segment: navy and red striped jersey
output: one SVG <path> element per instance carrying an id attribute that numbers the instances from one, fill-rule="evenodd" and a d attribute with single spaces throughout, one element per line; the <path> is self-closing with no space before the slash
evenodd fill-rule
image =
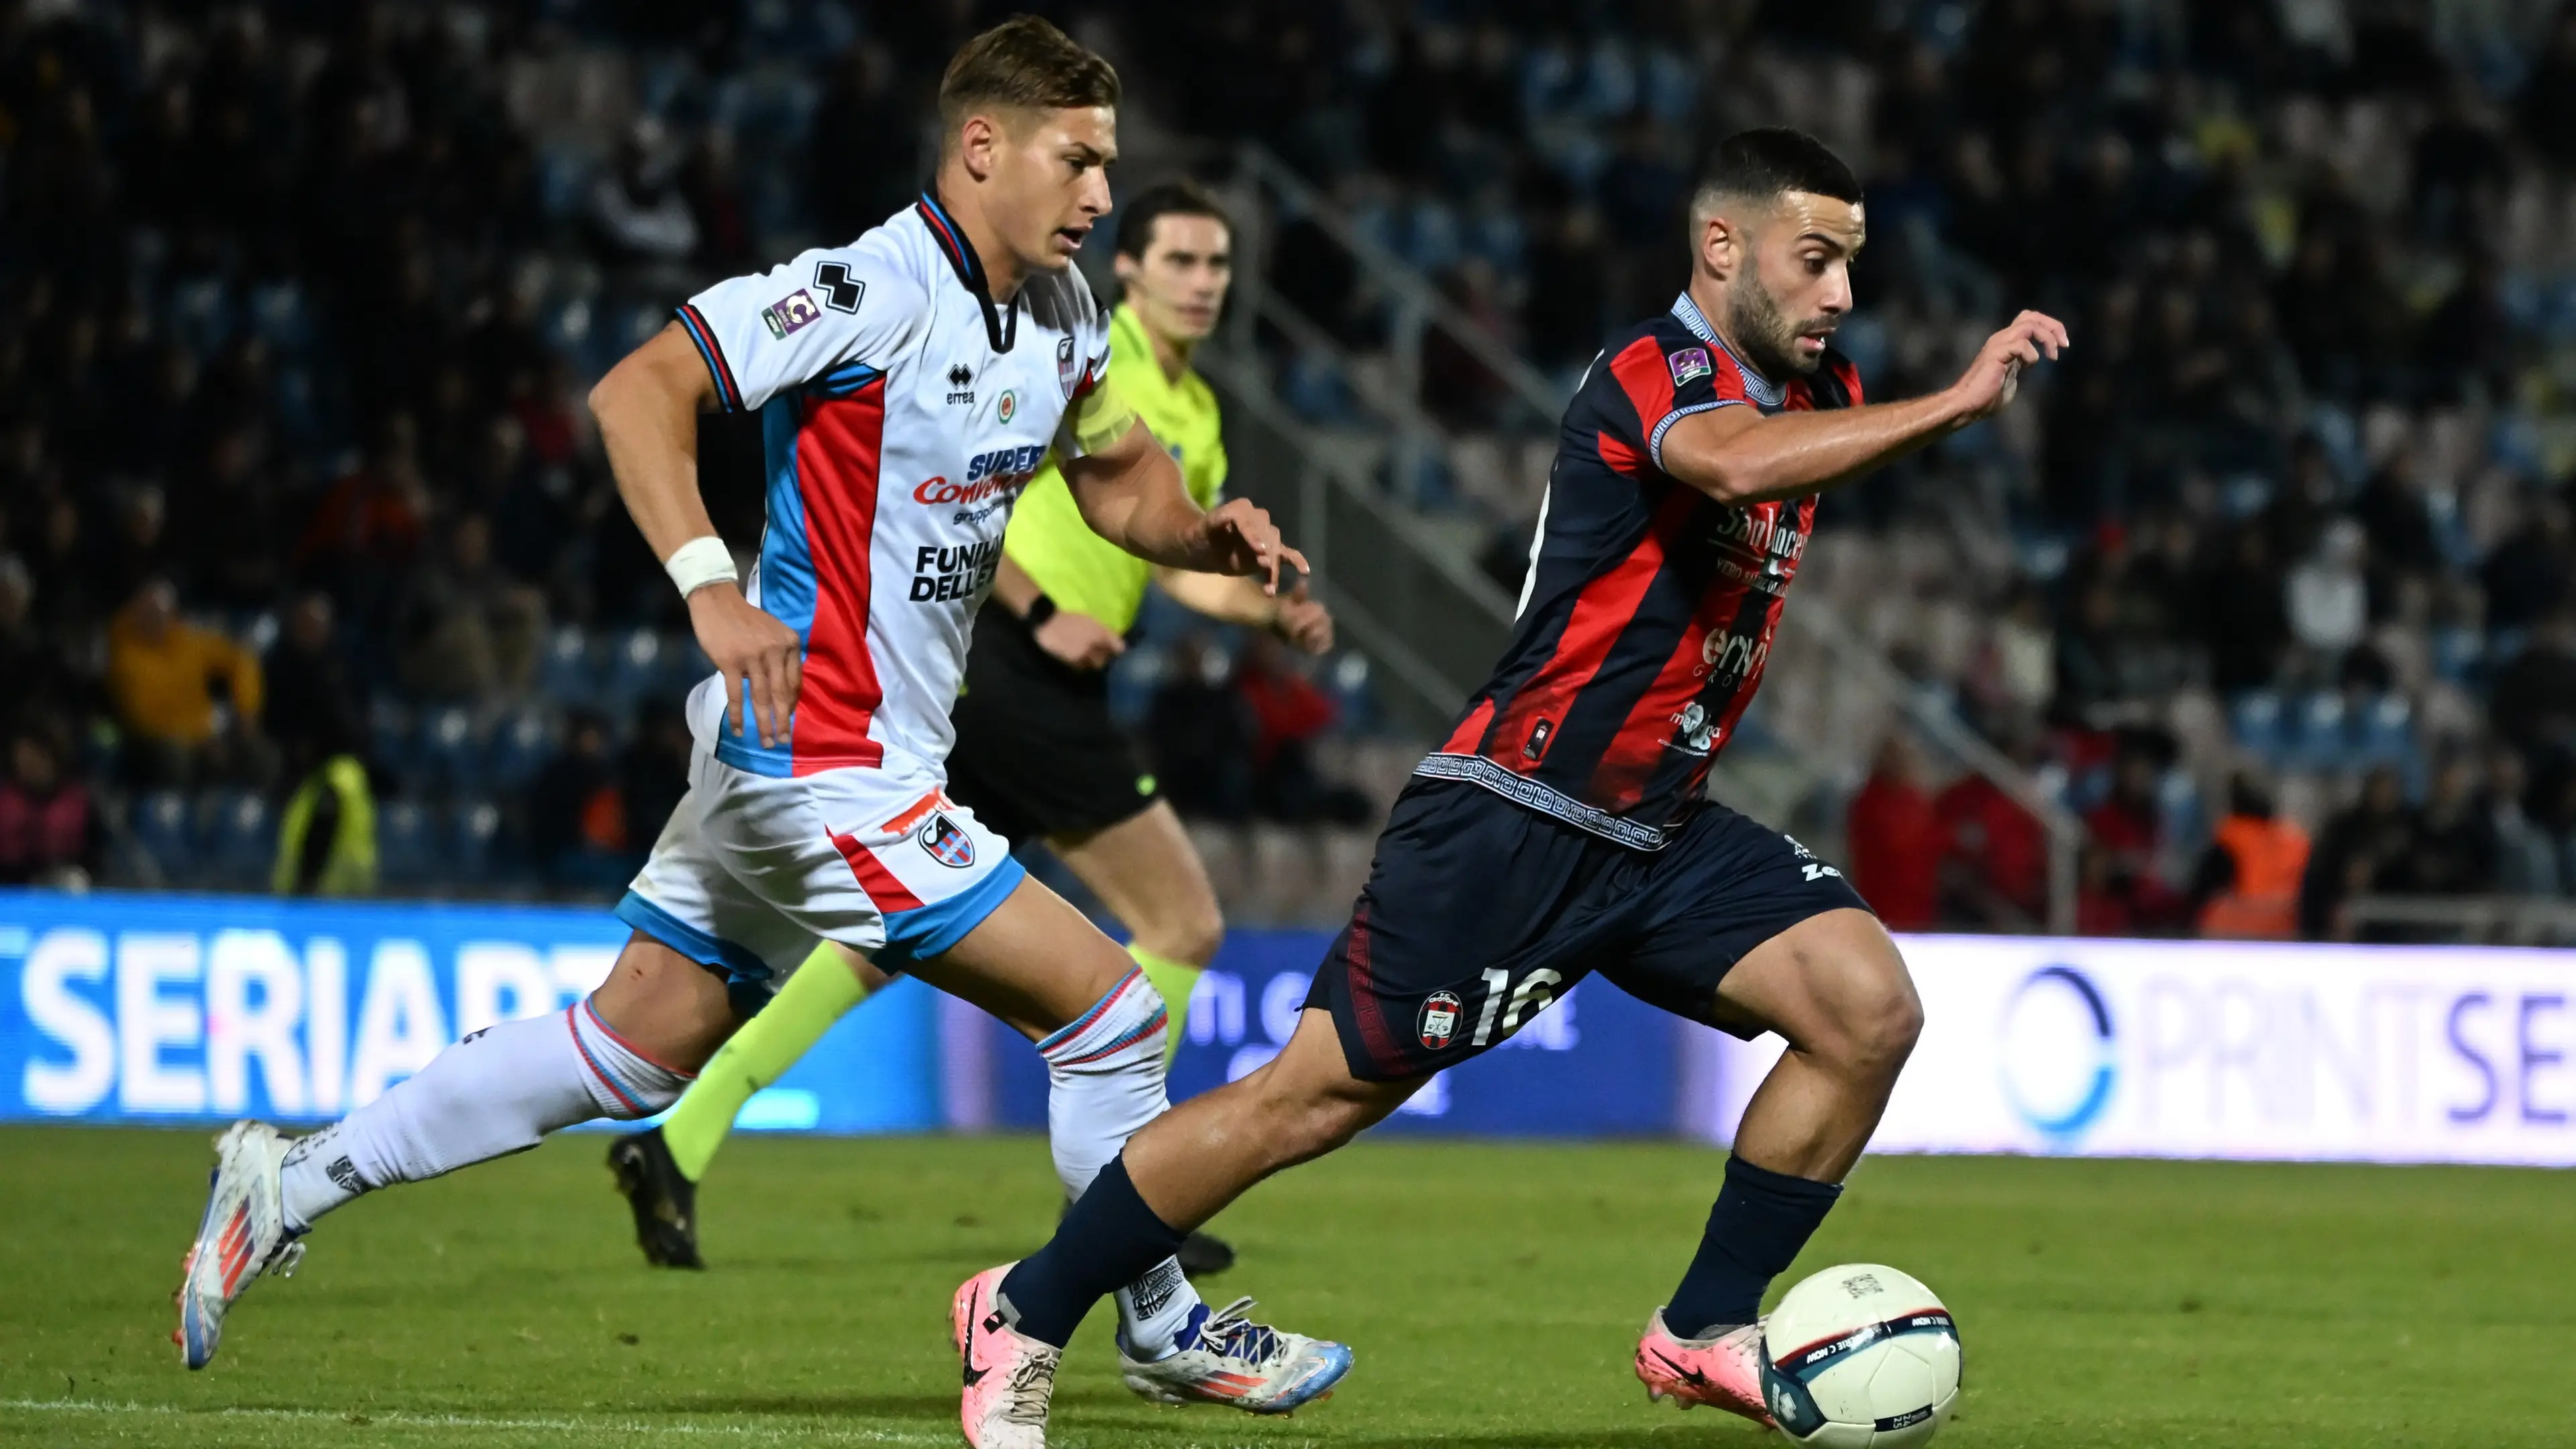
<path id="1" fill-rule="evenodd" d="M 1511 645 L 1446 742 L 1417 768 L 1420 774 L 1468 780 L 1622 844 L 1653 850 L 1700 800 L 1712 758 L 1732 734 L 1758 687 L 1789 586 L 1802 558 L 1814 519 L 1814 498 L 1729 508 L 1664 473 L 1660 450 L 1670 427 L 1685 416 L 1727 406 L 1753 406 L 1767 414 L 1858 405 L 1862 391 L 1850 361 L 1829 350 L 1817 373 L 1774 384 L 1735 358 L 1685 293 L 1669 312 L 1617 334 L 1588 371 L 1565 415 Z"/>

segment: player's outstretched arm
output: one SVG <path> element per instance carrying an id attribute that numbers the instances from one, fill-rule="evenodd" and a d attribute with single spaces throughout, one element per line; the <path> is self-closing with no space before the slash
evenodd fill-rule
<path id="1" fill-rule="evenodd" d="M 618 362 L 588 395 L 621 498 L 657 558 L 668 565 L 685 544 L 717 537 L 700 492 L 697 467 L 697 415 L 716 406 L 715 382 L 700 353 L 676 322 Z M 740 733 L 746 712 L 765 747 L 784 737 L 801 682 L 801 646 L 794 630 L 748 603 L 732 577 L 711 578 L 690 589 L 687 600 L 697 641 L 727 679 L 729 726 Z"/>
<path id="2" fill-rule="evenodd" d="M 1086 447 L 1078 457 L 1059 452 L 1060 465 L 1084 519 L 1094 531 L 1134 555 L 1160 565 L 1197 572 L 1261 577 L 1266 593 L 1277 593 L 1283 565 L 1306 571 L 1304 556 L 1286 545 L 1265 511 L 1243 499 L 1228 500 L 1213 511 L 1202 511 L 1189 496 L 1178 467 L 1141 421 L 1131 423 L 1115 441 Z"/>
<path id="3" fill-rule="evenodd" d="M 1996 413 L 2014 399 L 2020 368 L 2045 356 L 2053 361 L 2070 342 L 2063 324 L 2043 314 L 2026 311 L 1988 339 L 1959 380 L 1941 392 L 1899 402 L 1828 411 L 1763 415 L 1750 406 L 1729 406 L 1687 416 L 1667 430 L 1660 459 L 1666 473 L 1724 503 L 1738 506 L 1800 496 L 1848 481 L 1962 427 Z"/>

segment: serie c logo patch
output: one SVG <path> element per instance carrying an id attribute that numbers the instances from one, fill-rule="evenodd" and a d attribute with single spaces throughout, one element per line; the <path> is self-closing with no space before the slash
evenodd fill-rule
<path id="1" fill-rule="evenodd" d="M 1674 385 L 1678 388 L 1698 377 L 1712 375 L 1714 370 L 1710 355 L 1705 348 L 1694 346 L 1668 354 L 1668 364 Z"/>
<path id="2" fill-rule="evenodd" d="M 1460 997 L 1446 990 L 1433 993 L 1425 999 L 1418 1013 L 1417 1030 L 1419 1040 L 1426 1049 L 1437 1051 L 1452 1045 L 1461 1022 L 1463 1010 Z"/>
<path id="3" fill-rule="evenodd" d="M 760 315 L 774 339 L 781 339 L 818 319 L 821 311 L 807 292 L 800 289 L 763 310 Z"/>

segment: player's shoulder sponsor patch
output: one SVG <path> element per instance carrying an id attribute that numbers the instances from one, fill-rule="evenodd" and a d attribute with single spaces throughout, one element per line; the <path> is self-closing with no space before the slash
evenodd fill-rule
<path id="1" fill-rule="evenodd" d="M 1705 347 L 1692 346 L 1669 353 L 1667 359 L 1674 385 L 1679 388 L 1696 378 L 1713 375 L 1714 367 L 1709 353 Z"/>
<path id="2" fill-rule="evenodd" d="M 807 291 L 801 288 L 761 311 L 761 317 L 774 339 L 782 339 L 819 318 L 821 310 Z"/>

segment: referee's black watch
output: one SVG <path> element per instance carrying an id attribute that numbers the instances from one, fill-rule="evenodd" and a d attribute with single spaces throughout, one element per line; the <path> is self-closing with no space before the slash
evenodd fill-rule
<path id="1" fill-rule="evenodd" d="M 1032 634 L 1057 613 L 1057 605 L 1048 594 L 1041 592 L 1034 598 L 1021 618 L 1024 629 Z"/>

